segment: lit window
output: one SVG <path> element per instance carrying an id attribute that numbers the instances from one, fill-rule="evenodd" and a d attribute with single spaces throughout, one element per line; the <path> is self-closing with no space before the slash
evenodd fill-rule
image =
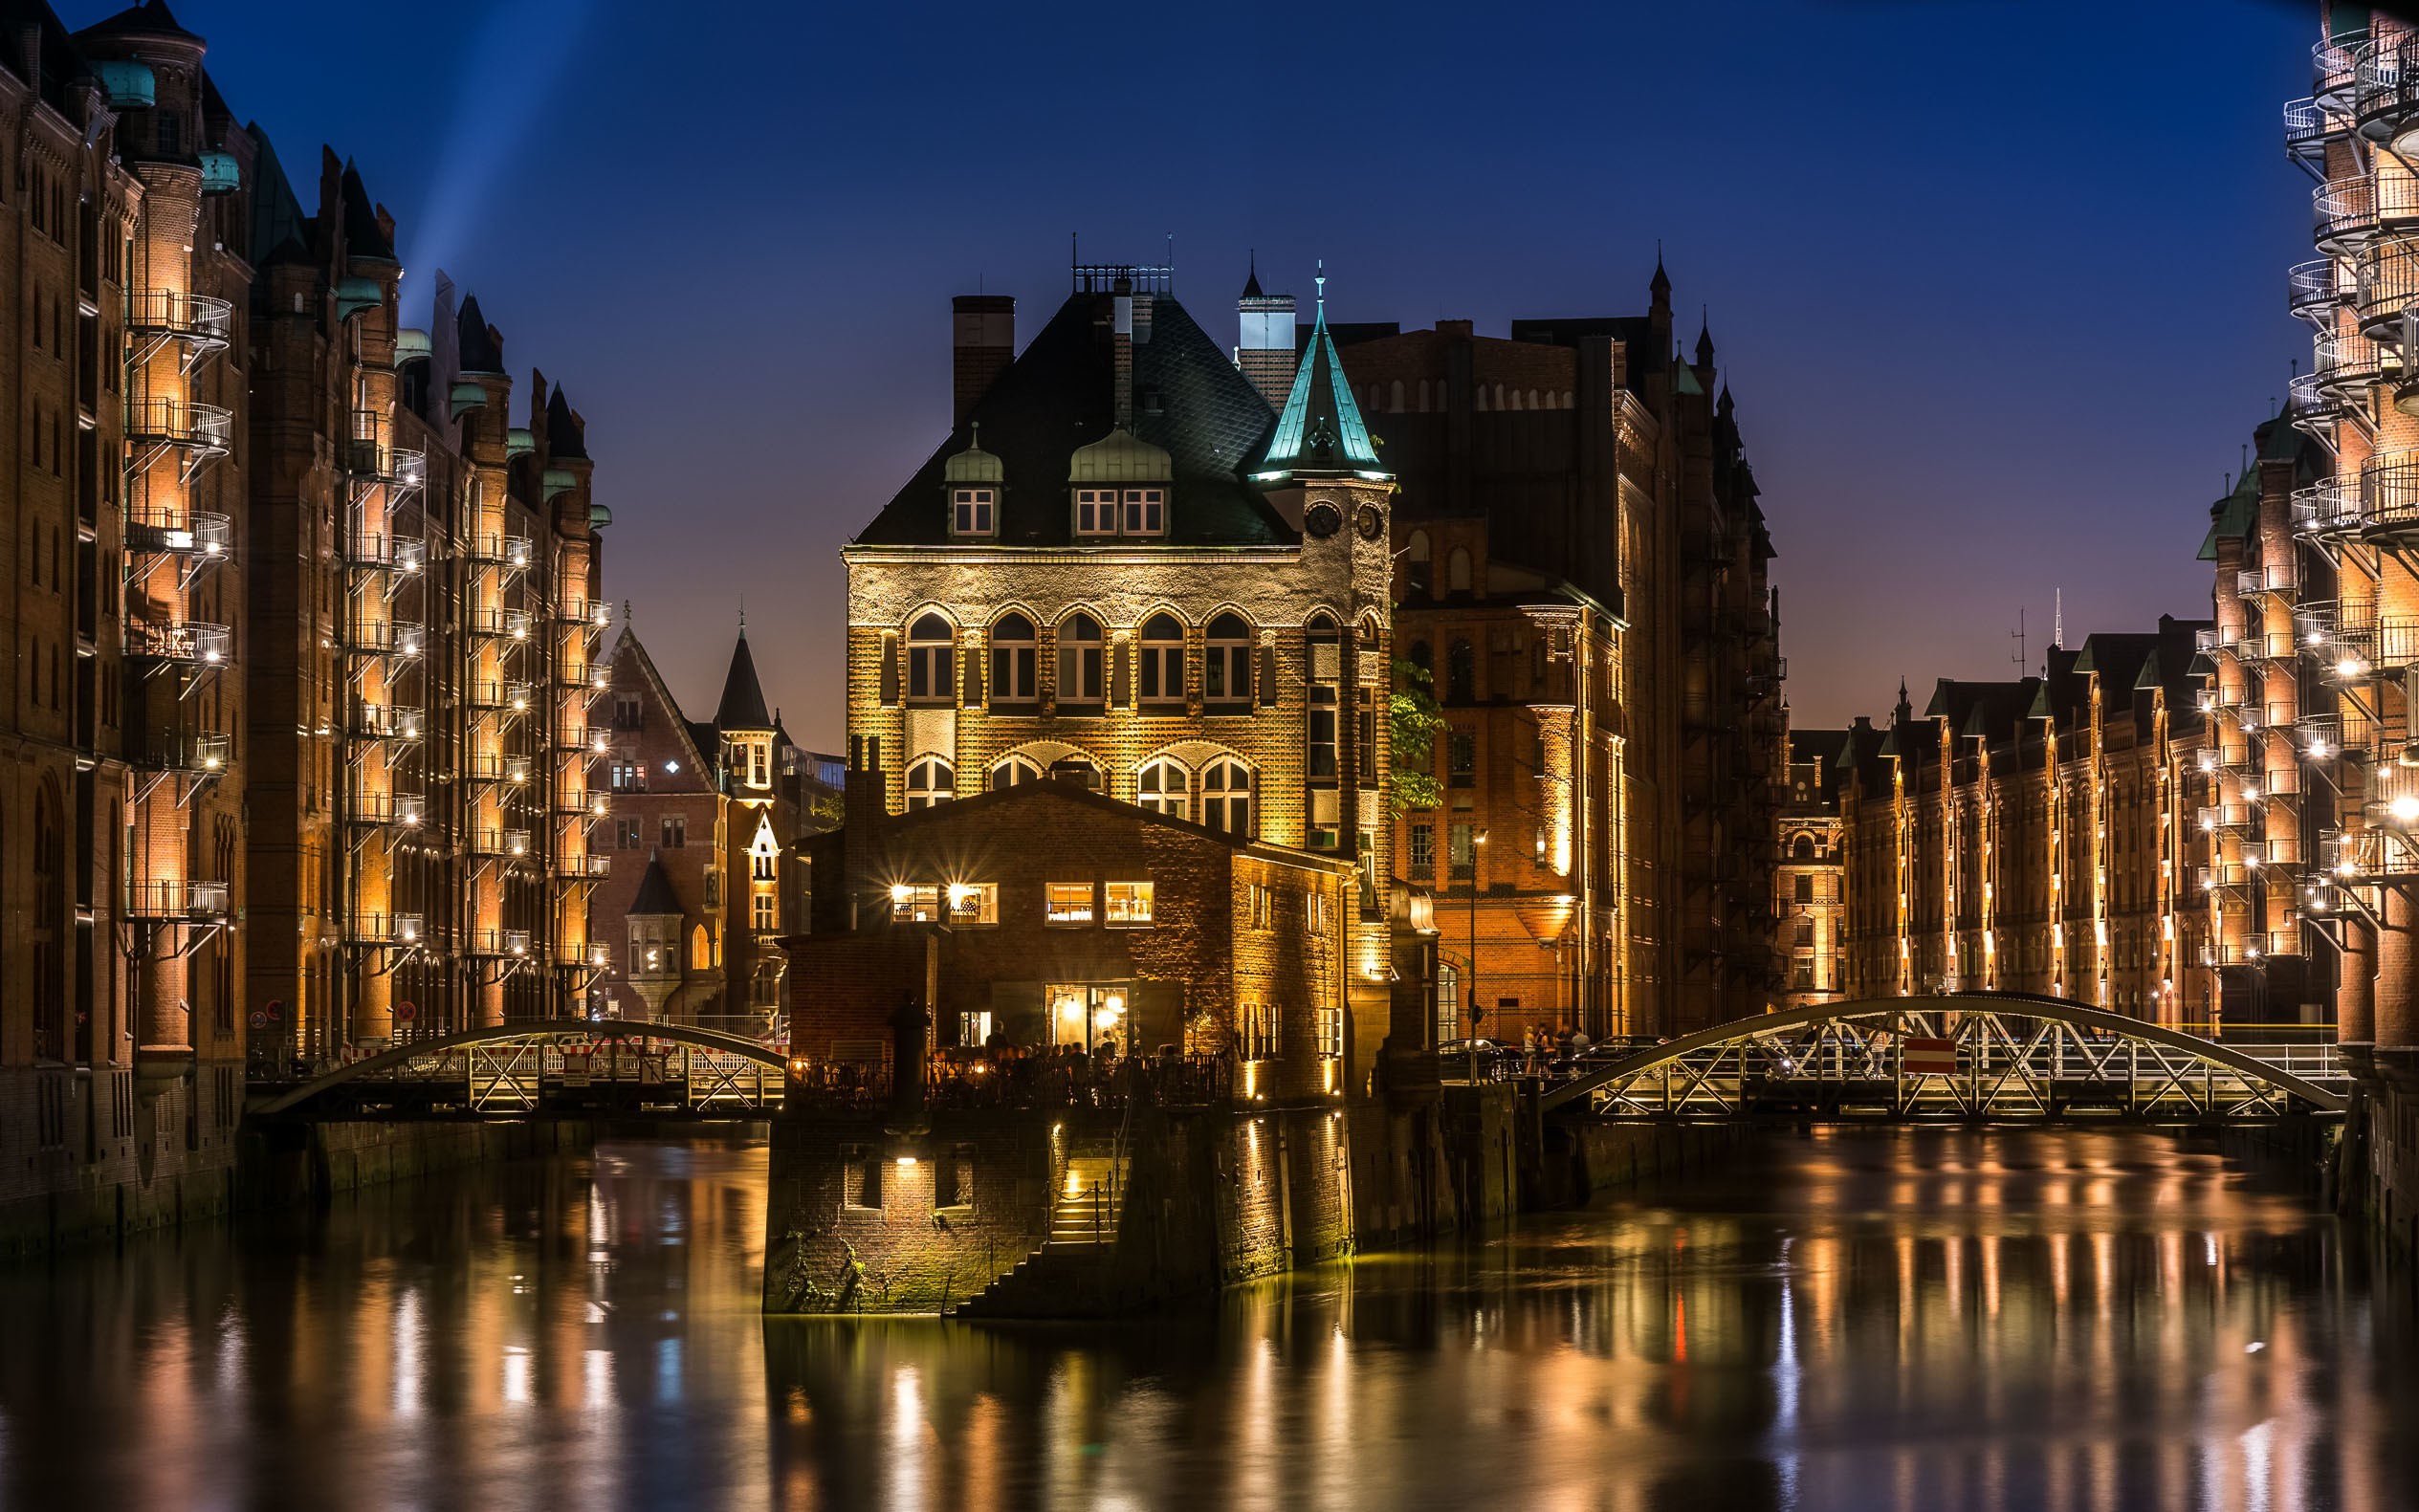
<path id="1" fill-rule="evenodd" d="M 1242 1005 L 1239 1015 L 1238 1033 L 1240 1058 L 1246 1061 L 1269 1060 L 1279 1053 L 1279 1014 L 1274 1004 L 1251 1002 Z"/>
<path id="2" fill-rule="evenodd" d="M 1306 927 L 1314 934 L 1323 933 L 1327 928 L 1328 899 L 1322 891 L 1312 888 L 1305 892 L 1306 907 L 1305 913 Z"/>
<path id="3" fill-rule="evenodd" d="M 993 704 L 1030 703 L 1036 698 L 1036 665 L 1037 636 L 1032 623 L 1021 615 L 1011 613 L 1001 620 L 992 627 L 991 678 L 990 697 Z"/>
<path id="4" fill-rule="evenodd" d="M 1046 922 L 1057 925 L 1089 924 L 1093 918 L 1093 888 L 1089 883 L 1052 883 L 1046 885 Z"/>
<path id="5" fill-rule="evenodd" d="M 1209 827 L 1230 835 L 1246 836 L 1252 834 L 1252 780 L 1250 771 L 1238 760 L 1224 759 L 1212 763 L 1202 774 L 1202 822 Z"/>
<path id="6" fill-rule="evenodd" d="M 1343 1010 L 1339 1007 L 1321 1007 L 1315 1013 L 1315 1028 L 1318 1056 L 1324 1059 L 1341 1059 L 1343 1052 Z"/>
<path id="7" fill-rule="evenodd" d="M 950 922 L 954 925 L 993 925 L 998 923 L 996 884 L 952 883 L 946 888 Z"/>
<path id="8" fill-rule="evenodd" d="M 949 763 L 938 757 L 927 757 L 910 766 L 906 780 L 906 807 L 910 812 L 931 807 L 950 800 L 954 796 L 954 775 Z"/>
<path id="9" fill-rule="evenodd" d="M 1188 775 L 1182 767 L 1171 761 L 1157 760 L 1143 767 L 1137 780 L 1137 802 L 1144 808 L 1180 819 L 1190 819 L 1189 783 Z"/>
<path id="10" fill-rule="evenodd" d="M 1147 882 L 1111 882 L 1106 885 L 1106 922 L 1111 926 L 1144 926 L 1154 922 L 1154 883 Z"/>
<path id="11" fill-rule="evenodd" d="M 1180 704 L 1185 700 L 1185 658 L 1182 624 L 1168 614 L 1153 615 L 1142 627 L 1140 672 L 1142 700 L 1147 703 Z"/>
<path id="12" fill-rule="evenodd" d="M 1117 526 L 1117 495 L 1114 490 L 1079 489 L 1076 495 L 1076 533 L 1080 536 L 1104 536 L 1115 534 Z"/>
<path id="13" fill-rule="evenodd" d="M 932 703 L 947 703 L 954 695 L 954 663 L 953 631 L 947 620 L 935 613 L 917 618 L 909 631 L 909 700 Z"/>
<path id="14" fill-rule="evenodd" d="M 1264 931 L 1272 928 L 1272 889 L 1263 885 L 1255 883 L 1247 885 L 1246 905 L 1246 917 L 1250 928 Z"/>
<path id="15" fill-rule="evenodd" d="M 1415 880 L 1433 879 L 1435 857 L 1435 837 L 1434 826 L 1430 824 L 1417 824 L 1409 827 L 1409 845 L 1411 873 Z"/>
<path id="16" fill-rule="evenodd" d="M 998 791 L 1041 780 L 1042 771 L 1038 764 L 1023 756 L 1010 756 L 994 765 L 989 774 L 990 790 Z"/>
<path id="17" fill-rule="evenodd" d="M 1207 703 L 1248 703 L 1252 695 L 1251 649 L 1249 625 L 1239 616 L 1231 613 L 1217 616 L 1207 625 L 1202 696 Z"/>
<path id="18" fill-rule="evenodd" d="M 917 885 L 896 884 L 890 888 L 893 922 L 936 922 L 940 917 L 941 890 L 938 885 Z"/>
<path id="19" fill-rule="evenodd" d="M 752 913 L 751 926 L 755 932 L 764 934 L 778 931 L 778 901 L 772 890 L 767 888 L 756 891 L 752 897 Z"/>
<path id="20" fill-rule="evenodd" d="M 994 531 L 995 492 L 988 488 L 960 488 L 953 492 L 955 532 L 961 536 L 989 536 Z"/>
<path id="21" fill-rule="evenodd" d="M 1095 704 L 1104 701 L 1104 655 L 1103 633 L 1098 622 L 1086 615 L 1076 614 L 1058 630 L 1057 699 L 1060 703 Z"/>
<path id="22" fill-rule="evenodd" d="M 1165 497 L 1163 489 L 1126 489 L 1123 499 L 1124 509 L 1123 534 L 1129 536 L 1157 536 L 1164 533 Z"/>

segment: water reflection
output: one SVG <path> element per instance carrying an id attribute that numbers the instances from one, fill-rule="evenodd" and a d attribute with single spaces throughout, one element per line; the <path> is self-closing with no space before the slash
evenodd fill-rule
<path id="1" fill-rule="evenodd" d="M 11 1506 L 755 1506 L 974 1512 L 1030 1506 L 1713 1508 L 2400 1508 L 2419 1485 L 2408 1283 L 2372 1292 L 2364 1257 L 2292 1194 L 2148 1135 L 1932 1134 L 1786 1139 L 1729 1171 L 1440 1254 L 1374 1257 L 1243 1292 L 1195 1315 L 1120 1328 L 980 1327 L 916 1322 L 759 1321 L 762 1151 L 709 1146 L 612 1146 L 585 1157 L 374 1194 L 326 1216 L 194 1233 L 0 1277 L 0 1501 Z"/>

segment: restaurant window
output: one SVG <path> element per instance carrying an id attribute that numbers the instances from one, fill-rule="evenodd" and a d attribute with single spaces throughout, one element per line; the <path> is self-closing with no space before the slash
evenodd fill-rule
<path id="1" fill-rule="evenodd" d="M 943 891 L 937 884 L 893 884 L 890 889 L 892 921 L 896 923 L 922 923 L 938 922 Z"/>
<path id="2" fill-rule="evenodd" d="M 950 923 L 959 926 L 997 925 L 997 885 L 989 883 L 952 883 L 946 889 Z"/>
<path id="3" fill-rule="evenodd" d="M 1088 925 L 1093 921 L 1093 888 L 1091 884 L 1086 883 L 1051 883 L 1046 885 L 1046 923 L 1053 925 Z"/>
<path id="4" fill-rule="evenodd" d="M 1149 881 L 1130 882 L 1112 882 L 1105 884 L 1106 922 L 1112 927 L 1137 927 L 1154 923 L 1155 884 Z"/>

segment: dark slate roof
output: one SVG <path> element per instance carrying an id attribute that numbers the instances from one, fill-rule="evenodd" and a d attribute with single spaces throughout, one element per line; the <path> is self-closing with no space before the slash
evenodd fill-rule
<path id="1" fill-rule="evenodd" d="M 1243 474 L 1262 455 L 1276 420 L 1264 398 L 1174 298 L 1160 296 L 1153 303 L 1149 340 L 1135 344 L 1133 435 L 1169 452 L 1173 462 L 1168 543 L 1175 545 L 1227 546 L 1292 543 L 1300 538 Z M 1110 434 L 1114 421 L 1114 372 L 1108 320 L 1110 296 L 1079 293 L 1068 299 L 977 403 L 968 419 L 982 427 L 983 448 L 1000 457 L 1005 473 L 997 543 L 1011 546 L 1063 546 L 1074 543 L 1067 482 L 1072 452 Z M 945 461 L 973 444 L 970 427 L 961 424 L 855 539 L 866 545 L 936 545 L 950 540 L 942 482 Z"/>
<path id="2" fill-rule="evenodd" d="M 203 38 L 181 26 L 163 0 L 145 0 L 107 17 L 85 30 L 93 33 L 133 33 L 176 37 L 198 41 Z"/>
<path id="3" fill-rule="evenodd" d="M 629 916 L 667 915 L 676 916 L 685 913 L 658 854 L 650 853 L 649 864 L 635 897 L 626 912 Z"/>
<path id="4" fill-rule="evenodd" d="M 16 40 L 27 28 L 39 33 L 40 79 L 25 81 L 37 87 L 41 100 L 64 116 L 70 107 L 69 90 L 76 79 L 89 74 L 89 66 L 69 31 L 44 0 L 0 0 L 0 24 L 9 44 L 0 48 L 0 66 L 23 80 L 25 60 Z"/>
<path id="5" fill-rule="evenodd" d="M 2029 714 L 2037 693 L 2037 679 L 2028 677 L 2019 681 L 1990 682 L 1940 679 L 1924 717 L 1947 720 L 1956 734 L 1980 738 L 1988 744 L 2003 744 L 2020 736 L 2020 724 Z"/>
<path id="6" fill-rule="evenodd" d="M 255 167 L 252 212 L 252 246 L 256 261 L 263 267 L 278 263 L 310 261 L 313 226 L 311 218 L 305 214 L 266 132 L 255 123 L 246 127 L 254 144 Z M 255 286 L 265 296 L 265 284 Z"/>
<path id="7" fill-rule="evenodd" d="M 736 643 L 720 701 L 713 723 L 719 732 L 771 730 L 774 726 L 743 630 Z"/>
<path id="8" fill-rule="evenodd" d="M 558 384 L 548 402 L 546 431 L 548 449 L 553 457 L 562 459 L 586 459 L 583 425 L 569 405 L 562 388 Z"/>
<path id="9" fill-rule="evenodd" d="M 715 727 L 712 722 L 692 720 L 682 717 L 681 722 L 688 730 L 692 742 L 703 760 L 711 764 L 718 764 L 721 754 L 720 736 Z"/>
<path id="10" fill-rule="evenodd" d="M 465 297 L 458 316 L 458 355 L 460 371 L 467 373 L 501 373 L 505 371 L 499 337 L 484 319 L 475 295 Z"/>
<path id="11" fill-rule="evenodd" d="M 346 160 L 341 183 L 344 233 L 347 252 L 350 257 L 394 260 L 395 253 L 390 237 L 381 223 L 356 165 L 351 160 Z"/>

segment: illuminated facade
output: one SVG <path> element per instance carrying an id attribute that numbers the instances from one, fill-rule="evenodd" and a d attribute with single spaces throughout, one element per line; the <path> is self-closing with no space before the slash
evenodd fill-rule
<path id="1" fill-rule="evenodd" d="M 1849 998 L 1994 989 L 2062 997 L 2144 1019 L 2206 1030 L 2216 1005 L 2215 974 L 2201 969 L 2208 942 L 2202 820 L 2216 779 L 2205 762 L 2197 642 L 2207 624 L 2162 619 L 2155 634 L 2094 634 L 2078 648 L 2051 647 L 2042 675 L 1993 684 L 1942 680 L 1920 718 L 1902 693 L 1886 729 L 1859 719 L 1840 742 L 1837 765 Z"/>
<path id="2" fill-rule="evenodd" d="M 1783 1005 L 1793 1008 L 1845 999 L 1847 979 L 1842 829 L 1839 790 L 1844 774 L 1838 761 L 1850 739 L 1848 731 L 1791 731 L 1788 794 L 1776 822 L 1774 870 L 1774 914 L 1779 923 L 1778 944 L 1788 975 Z"/>
<path id="3" fill-rule="evenodd" d="M 1675 1033 L 1759 1011 L 1776 1001 L 1784 984 L 1774 940 L 1770 840 L 1786 761 L 1776 602 L 1766 570 L 1773 553 L 1727 390 L 1719 384 L 1708 333 L 1685 361 L 1674 346 L 1669 281 L 1659 264 L 1642 317 L 1514 320 L 1508 340 L 1477 336 L 1467 320 L 1404 333 L 1390 325 L 1343 327 L 1342 361 L 1402 491 L 1394 525 L 1397 646 L 1428 669 L 1447 725 L 1431 753 L 1441 806 L 1400 814 L 1396 823 L 1396 876 L 1435 889 L 1443 972 L 1457 984 L 1440 1003 L 1440 1033 L 1462 1034 L 1474 999 L 1482 1033 L 1511 1037 L 1528 1025 L 1582 1027 L 1594 1036 Z M 1258 302 L 1248 289 L 1241 310 L 1247 361 Z"/>
<path id="4" fill-rule="evenodd" d="M 1281 408 L 1275 409 L 1173 296 L 1165 269 L 1077 268 L 1074 294 L 1012 361 L 1012 314 L 959 309 L 956 359 L 957 426 L 947 442 L 848 547 L 848 729 L 853 765 L 881 776 L 881 809 L 897 814 L 1059 775 L 1181 822 L 1349 862 L 1359 879 L 1348 931 L 1355 1013 L 1369 1015 L 1373 1041 L 1386 1031 L 1392 828 L 1384 808 L 1390 628 L 1389 521 L 1394 493 L 1320 319 Z"/>

